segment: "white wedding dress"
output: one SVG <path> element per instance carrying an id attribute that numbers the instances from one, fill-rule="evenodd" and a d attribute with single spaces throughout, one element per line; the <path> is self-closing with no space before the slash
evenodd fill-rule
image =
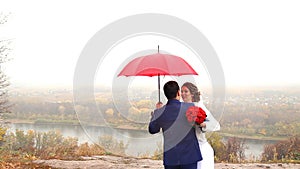
<path id="1" fill-rule="evenodd" d="M 201 129 L 198 127 L 196 127 L 196 134 L 199 144 L 200 149 L 203 159 L 203 160 L 198 162 L 197 167 L 197 169 L 214 169 L 214 151 L 211 146 L 207 141 L 205 134 L 205 132 L 217 131 L 220 130 L 220 126 L 219 122 L 215 119 L 208 109 L 207 109 L 203 103 L 203 100 L 201 94 L 200 96 L 200 100 L 197 104 L 196 102 L 195 105 L 201 107 L 206 113 L 207 117 L 207 121 L 205 121 L 206 125 L 206 127 Z"/>

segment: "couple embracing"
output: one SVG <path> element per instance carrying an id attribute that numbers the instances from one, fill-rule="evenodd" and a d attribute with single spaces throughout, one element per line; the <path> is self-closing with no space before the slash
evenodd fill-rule
<path id="1" fill-rule="evenodd" d="M 219 124 L 205 107 L 201 98 L 201 96 L 196 86 L 188 82 L 183 85 L 180 92 L 178 83 L 174 81 L 169 81 L 163 86 L 164 93 L 168 100 L 166 105 L 158 109 L 156 109 L 152 115 L 148 130 L 152 134 L 158 133 L 162 129 L 164 141 L 164 160 L 163 160 L 165 169 L 214 169 L 214 157 L 213 150 L 205 138 L 205 131 L 215 131 L 221 129 Z M 199 106 L 205 111 L 207 116 L 206 121 L 194 127 L 186 120 L 186 112 L 190 106 Z M 184 102 L 180 102 L 181 95 Z"/>

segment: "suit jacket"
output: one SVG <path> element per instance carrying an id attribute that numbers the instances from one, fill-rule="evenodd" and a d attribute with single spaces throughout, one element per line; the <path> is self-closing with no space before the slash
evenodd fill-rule
<path id="1" fill-rule="evenodd" d="M 160 132 L 160 129 L 162 129 L 164 140 L 164 165 L 182 165 L 195 163 L 198 161 L 202 160 L 202 158 L 199 147 L 194 128 L 188 122 L 185 116 L 185 112 L 189 107 L 195 105 L 192 103 L 183 103 L 175 99 L 173 100 L 169 100 L 166 105 L 159 109 L 155 110 L 152 117 L 148 127 L 149 133 L 154 134 Z"/>

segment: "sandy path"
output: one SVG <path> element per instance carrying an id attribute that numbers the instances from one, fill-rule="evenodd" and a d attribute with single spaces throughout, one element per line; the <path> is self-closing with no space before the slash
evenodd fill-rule
<path id="1" fill-rule="evenodd" d="M 145 168 L 152 169 L 163 169 L 162 161 L 158 160 L 144 159 L 140 159 L 127 157 L 105 156 L 97 156 L 93 157 L 86 157 L 81 161 L 73 161 L 55 160 L 57 159 L 49 160 L 38 160 L 34 161 L 35 163 L 48 165 L 55 168 L 72 169 L 129 169 L 141 169 Z M 300 164 L 283 164 L 279 163 L 273 164 L 265 164 L 255 163 L 239 164 L 215 163 L 215 169 L 268 169 L 266 168 L 273 169 L 300 169 Z"/>

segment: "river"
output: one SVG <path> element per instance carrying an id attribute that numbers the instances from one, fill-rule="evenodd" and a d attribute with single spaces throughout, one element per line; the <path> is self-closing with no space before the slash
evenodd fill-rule
<path id="1" fill-rule="evenodd" d="M 90 143 L 98 143 L 99 137 L 104 136 L 111 136 L 115 139 L 119 141 L 123 141 L 127 146 L 125 153 L 130 156 L 138 156 L 147 154 L 152 155 L 162 142 L 162 135 L 160 134 L 151 135 L 146 131 L 131 130 L 121 129 L 116 129 L 108 127 L 85 126 L 83 127 L 79 125 L 50 124 L 40 124 L 18 123 L 11 123 L 10 126 L 9 132 L 13 132 L 17 129 L 25 131 L 32 130 L 39 132 L 58 131 L 65 137 L 74 137 L 78 138 L 78 142 L 81 143 L 87 142 Z M 259 158 L 263 150 L 264 145 L 273 143 L 276 141 L 259 140 L 245 139 L 245 143 L 248 148 L 245 151 L 246 158 L 249 159 L 253 156 Z"/>

